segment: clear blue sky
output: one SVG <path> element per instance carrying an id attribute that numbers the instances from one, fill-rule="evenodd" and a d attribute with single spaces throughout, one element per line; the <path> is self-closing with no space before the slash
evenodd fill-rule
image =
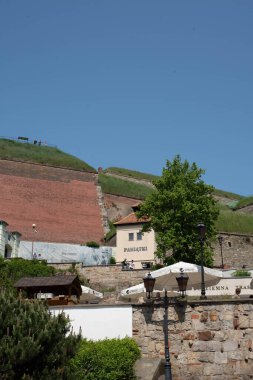
<path id="1" fill-rule="evenodd" d="M 123 0 L 0 0 L 0 135 L 6 137 L 26 136 L 32 139 L 40 139 L 82 159 L 96 168 L 116 166 L 159 175 L 167 160 L 172 160 L 177 153 L 206 170 L 204 180 L 217 188 L 245 195 L 253 194 L 252 158 L 253 132 L 253 0 Z"/>

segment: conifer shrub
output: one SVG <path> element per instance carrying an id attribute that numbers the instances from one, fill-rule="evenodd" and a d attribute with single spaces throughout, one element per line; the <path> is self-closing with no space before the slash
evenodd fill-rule
<path id="1" fill-rule="evenodd" d="M 131 380 L 135 379 L 134 371 L 133 367 L 135 362 L 140 356 L 140 351 L 136 343 L 130 338 L 125 338 L 123 339 L 109 339 L 98 341 L 97 342 L 84 340 L 81 343 L 79 350 L 74 359 L 71 360 L 70 367 L 76 376 L 76 380 Z"/>
<path id="2" fill-rule="evenodd" d="M 81 338 L 70 333 L 70 323 L 63 313 L 56 316 L 50 315 L 44 302 L 35 300 L 31 301 L 27 301 L 20 299 L 12 291 L 0 289 L 0 380 L 69 380 L 73 378 L 68 366 L 68 361 L 75 355 Z"/>

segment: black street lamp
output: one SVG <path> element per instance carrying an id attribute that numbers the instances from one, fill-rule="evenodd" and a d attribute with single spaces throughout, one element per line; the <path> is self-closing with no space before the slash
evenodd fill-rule
<path id="1" fill-rule="evenodd" d="M 169 347 L 168 330 L 168 316 L 169 298 L 167 294 L 167 290 L 165 288 L 165 295 L 163 300 L 164 312 L 164 334 L 165 356 L 165 380 L 172 380 L 171 366 L 170 357 Z M 187 288 L 188 276 L 182 272 L 184 271 L 182 269 L 179 277 L 178 275 L 176 278 L 181 296 L 185 296 L 186 288 Z M 151 298 L 151 294 L 153 291 L 156 279 L 152 277 L 153 276 L 149 273 L 143 280 L 147 295 L 148 300 L 149 299 Z"/>
<path id="2" fill-rule="evenodd" d="M 218 239 L 220 247 L 221 255 L 221 260 L 222 266 L 221 264 L 222 269 L 224 269 L 223 254 L 222 248 L 223 238 L 220 234 L 218 237 Z"/>
<path id="3" fill-rule="evenodd" d="M 203 253 L 205 235 L 206 233 L 206 225 L 205 227 L 204 223 L 199 223 L 197 226 L 199 234 L 200 245 L 201 249 L 201 297 L 199 298 L 204 299 L 206 299 L 205 280 L 204 279 L 204 251 Z"/>

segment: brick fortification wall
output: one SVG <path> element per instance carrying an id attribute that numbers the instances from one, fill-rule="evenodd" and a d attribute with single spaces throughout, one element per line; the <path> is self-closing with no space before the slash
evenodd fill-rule
<path id="1" fill-rule="evenodd" d="M 1 210 L 0 219 L 6 221 L 9 225 L 8 229 L 18 231 L 22 234 L 21 240 L 56 242 L 77 243 L 84 243 L 91 240 L 99 242 L 103 237 L 104 233 L 102 225 L 101 215 L 97 197 L 97 178 L 97 174 L 66 169 L 51 167 L 35 164 L 4 160 L 0 160 L 0 176 L 1 186 L 0 209 Z M 37 233 L 33 232 L 32 225 L 34 222 L 37 226 Z"/>

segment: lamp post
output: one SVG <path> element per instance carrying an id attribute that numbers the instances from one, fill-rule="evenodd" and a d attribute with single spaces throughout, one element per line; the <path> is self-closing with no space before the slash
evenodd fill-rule
<path id="1" fill-rule="evenodd" d="M 34 257 L 34 236 L 32 239 L 32 260 Z M 37 233 L 36 226 L 36 224 L 32 224 L 33 234 Z"/>
<path id="2" fill-rule="evenodd" d="M 164 335 L 165 357 L 165 380 L 172 380 L 171 365 L 170 358 L 168 333 L 168 316 L 169 298 L 167 294 L 167 290 L 165 288 L 165 295 L 163 300 L 164 312 Z M 149 273 L 143 280 L 147 295 L 148 300 L 149 299 L 151 298 L 151 294 L 153 291 L 156 279 L 152 277 L 153 276 Z M 176 279 L 178 283 L 178 286 L 182 296 L 185 296 L 186 288 L 187 288 L 188 276 L 181 271 L 180 276 L 177 276 Z"/>
<path id="3" fill-rule="evenodd" d="M 220 245 L 221 259 L 221 264 L 222 262 L 221 266 L 223 270 L 224 269 L 223 254 L 222 248 L 223 238 L 220 234 L 218 237 L 219 245 Z"/>
<path id="4" fill-rule="evenodd" d="M 203 253 L 204 242 L 206 231 L 206 225 L 205 227 L 204 223 L 199 223 L 197 226 L 199 234 L 200 245 L 201 251 L 201 297 L 199 298 L 204 299 L 206 299 L 205 283 L 204 276 L 204 251 Z"/>

